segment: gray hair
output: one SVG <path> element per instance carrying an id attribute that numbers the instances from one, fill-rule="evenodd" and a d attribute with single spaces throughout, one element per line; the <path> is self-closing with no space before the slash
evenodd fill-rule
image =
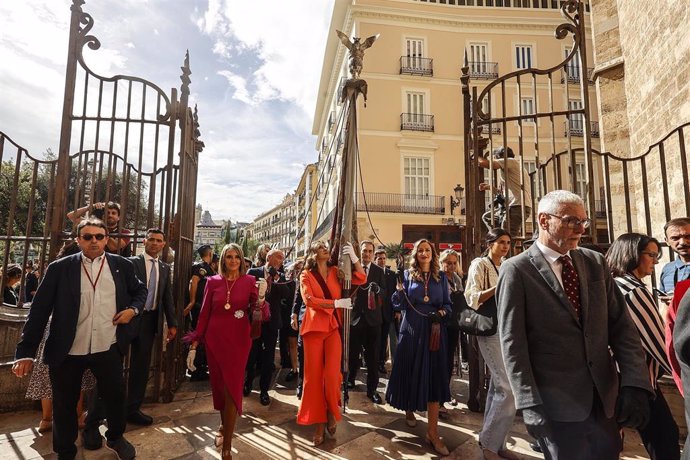
<path id="1" fill-rule="evenodd" d="M 284 257 L 284 253 L 282 250 L 278 249 L 270 249 L 266 255 L 266 260 L 273 255 L 279 253 L 283 255 Z"/>
<path id="2" fill-rule="evenodd" d="M 584 207 L 584 201 L 580 196 L 572 192 L 565 190 L 556 190 L 548 193 L 542 197 L 538 204 L 538 213 L 556 214 L 561 206 L 566 205 L 579 205 Z"/>

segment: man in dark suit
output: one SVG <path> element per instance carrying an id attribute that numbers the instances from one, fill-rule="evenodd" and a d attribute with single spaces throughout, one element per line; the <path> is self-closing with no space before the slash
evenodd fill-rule
<path id="1" fill-rule="evenodd" d="M 148 293 L 141 316 L 140 326 L 138 335 L 132 342 L 128 386 L 127 421 L 139 425 L 151 425 L 153 418 L 141 412 L 140 408 L 144 398 L 148 379 L 151 356 L 157 334 L 162 330 L 163 313 L 167 322 L 168 330 L 166 339 L 169 343 L 176 336 L 177 328 L 172 291 L 171 272 L 170 266 L 159 259 L 159 255 L 165 246 L 165 235 L 160 229 L 152 228 L 147 231 L 147 235 L 144 245 L 145 253 L 130 259 L 134 266 L 137 278 L 147 286 Z"/>
<path id="2" fill-rule="evenodd" d="M 12 370 L 19 378 L 31 373 L 36 352 L 51 314 L 52 318 L 49 335 L 45 346 L 44 359 L 49 368 L 53 400 L 53 448 L 60 460 L 73 460 L 77 452 L 75 444 L 78 427 L 76 408 L 81 388 L 82 374 L 89 368 L 95 376 L 105 404 L 108 423 L 107 447 L 116 452 L 121 459 L 132 459 L 136 455 L 134 447 L 122 436 L 125 429 L 125 390 L 123 375 L 122 359 L 137 329 L 138 317 L 146 299 L 147 289 L 136 277 L 130 260 L 116 255 L 103 253 L 108 240 L 106 224 L 96 218 L 81 221 L 77 227 L 77 242 L 82 252 L 53 262 L 49 267 L 35 295 L 29 315 L 16 350 L 16 360 Z"/>
<path id="3" fill-rule="evenodd" d="M 385 366 L 387 354 L 387 350 L 390 349 L 391 361 L 394 361 L 397 344 L 397 339 L 399 326 L 394 316 L 392 305 L 392 296 L 396 289 L 397 280 L 395 271 L 391 270 L 386 264 L 387 258 L 385 249 L 380 247 L 375 251 L 374 256 L 375 263 L 384 270 L 385 283 L 386 289 L 383 295 L 382 316 L 383 319 L 381 331 L 381 347 L 379 351 L 379 372 L 385 374 L 387 373 Z"/>
<path id="4" fill-rule="evenodd" d="M 289 305 L 292 300 L 293 293 L 283 274 L 278 272 L 284 261 L 284 253 L 280 250 L 274 249 L 267 252 L 265 265 L 248 270 L 247 274 L 254 276 L 257 280 L 266 279 L 267 284 L 266 301 L 270 304 L 271 317 L 270 321 L 263 323 L 261 336 L 253 341 L 252 348 L 247 362 L 244 389 L 244 395 L 248 396 L 251 392 L 257 364 L 260 368 L 260 403 L 265 406 L 270 405 L 270 398 L 268 394 L 272 376 L 275 366 L 275 351 L 279 329 L 284 326 L 290 328 L 290 324 L 283 325 L 281 311 L 284 305 Z"/>
<path id="5" fill-rule="evenodd" d="M 538 212 L 539 239 L 528 250 L 502 264 L 496 292 L 502 350 L 517 409 L 521 409 L 528 432 L 538 440 L 547 459 L 618 459 L 622 446 L 618 425 L 632 427 L 644 426 L 649 418 L 649 398 L 653 395 L 639 336 L 602 255 L 577 246 L 589 223 L 581 197 L 570 192 L 558 190 L 547 194 L 539 201 Z"/>
<path id="6" fill-rule="evenodd" d="M 363 348 L 367 369 L 367 397 L 377 404 L 383 404 L 383 400 L 377 390 L 379 378 L 379 358 L 381 329 L 383 321 L 382 301 L 386 291 L 386 283 L 384 271 L 378 266 L 372 263 L 374 251 L 374 246 L 371 241 L 363 240 L 360 245 L 361 255 L 361 262 L 367 276 L 366 285 L 358 286 L 351 316 L 348 386 L 354 388 L 355 379 L 360 365 L 360 354 Z"/>

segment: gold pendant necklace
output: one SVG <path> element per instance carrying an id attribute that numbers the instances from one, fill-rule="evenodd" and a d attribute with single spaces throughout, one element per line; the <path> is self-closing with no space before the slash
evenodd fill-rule
<path id="1" fill-rule="evenodd" d="M 226 302 L 225 307 L 224 305 L 225 310 L 231 310 L 232 306 L 230 302 L 230 295 L 233 288 L 237 280 L 237 279 L 233 280 L 233 283 L 231 287 L 227 278 L 225 278 L 226 284 Z"/>
<path id="2" fill-rule="evenodd" d="M 424 290 L 425 296 L 424 294 L 423 301 L 426 303 L 428 303 L 430 299 L 428 293 L 428 287 L 430 275 L 430 273 L 425 273 L 424 275 L 423 273 L 424 279 Z"/>

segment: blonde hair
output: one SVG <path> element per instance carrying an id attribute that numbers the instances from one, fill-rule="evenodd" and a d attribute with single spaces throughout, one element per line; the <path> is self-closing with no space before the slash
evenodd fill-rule
<path id="1" fill-rule="evenodd" d="M 322 247 L 322 246 L 328 249 L 328 244 L 323 241 L 316 241 L 312 242 L 307 252 L 304 265 L 304 270 L 311 270 L 317 266 L 316 256 L 318 248 Z"/>
<path id="2" fill-rule="evenodd" d="M 422 274 L 417 259 L 417 255 L 420 244 L 426 243 L 430 246 L 432 255 L 430 266 L 430 272 L 432 277 L 438 282 L 440 278 L 440 271 L 438 255 L 434 246 L 428 239 L 419 239 L 414 245 L 411 255 L 411 260 L 409 272 L 411 278 L 417 281 L 422 281 L 423 279 Z"/>
<path id="3" fill-rule="evenodd" d="M 246 274 L 246 261 L 245 261 L 242 249 L 238 244 L 234 243 L 229 243 L 224 246 L 221 252 L 218 270 L 220 275 L 227 276 L 225 264 L 226 264 L 225 259 L 226 253 L 230 250 L 235 250 L 240 258 L 240 275 Z"/>
<path id="4" fill-rule="evenodd" d="M 439 260 L 439 264 L 442 265 L 449 256 L 455 256 L 457 259 L 456 271 L 455 272 L 457 275 L 462 273 L 461 265 L 462 261 L 460 253 L 459 253 L 453 249 L 445 249 L 440 255 Z"/>

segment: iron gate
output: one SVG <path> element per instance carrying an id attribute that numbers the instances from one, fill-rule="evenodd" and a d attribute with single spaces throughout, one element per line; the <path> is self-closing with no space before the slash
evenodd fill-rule
<path id="1" fill-rule="evenodd" d="M 533 202 L 521 206 L 522 221 L 527 221 L 526 206 L 534 210 L 538 195 L 555 188 L 578 190 L 585 200 L 587 210 L 591 215 L 595 215 L 594 175 L 592 141 L 592 123 L 590 111 L 588 68 L 585 23 L 585 4 L 577 0 L 567 0 L 562 3 L 560 10 L 566 21 L 556 28 L 555 37 L 560 40 L 571 37 L 572 43 L 563 61 L 548 69 L 524 68 L 507 74 L 490 82 L 481 90 L 476 86 L 470 87 L 470 66 L 466 52 L 461 78 L 463 95 L 465 178 L 467 194 L 467 229 L 464 243 L 470 260 L 479 255 L 484 225 L 480 219 L 487 206 L 485 192 L 477 190 L 484 178 L 478 164 L 478 158 L 499 145 L 508 146 L 508 131 L 516 132 L 517 144 L 512 146 L 521 171 L 525 166 L 525 157 L 534 159 L 535 169 L 542 173 L 529 176 L 521 174 L 521 197 L 524 202 L 525 191 L 534 189 Z M 537 218 L 533 211 L 530 220 L 523 226 L 520 235 L 513 235 L 514 240 L 520 241 L 529 237 Z M 572 93 L 582 102 L 580 106 L 557 107 L 556 97 L 564 95 L 568 102 Z M 494 194 L 496 178 L 491 173 L 488 179 L 490 195 Z M 576 159 L 584 159 L 584 171 L 578 171 Z M 492 202 L 488 204 L 491 221 L 496 210 Z M 592 240 L 597 241 L 597 231 L 590 231 Z M 553 171 L 547 174 L 544 169 L 548 164 Z M 487 158 L 491 167 L 494 158 L 490 154 Z M 533 102 L 523 104 L 524 95 Z M 509 228 L 510 218 L 507 214 L 505 227 Z M 534 184 L 528 183 L 532 177 Z"/>
<path id="2" fill-rule="evenodd" d="M 57 156 L 48 151 L 43 158 L 31 154 L 0 130 L 0 207 L 7 212 L 0 213 L 0 256 L 5 267 L 9 262 L 36 259 L 41 266 L 55 258 L 63 243 L 71 238 L 72 223 L 66 217 L 67 211 L 99 202 L 112 200 L 121 203 L 121 220 L 115 238 L 121 237 L 123 228 L 129 229 L 133 254 L 142 252 L 147 228 L 159 227 L 166 233 L 168 243 L 163 258 L 174 264 L 174 295 L 179 324 L 184 324 L 182 313 L 193 257 L 194 214 L 196 197 L 198 157 L 202 149 L 197 112 L 189 107 L 190 70 L 188 52 L 182 67 L 180 97 L 174 88 L 167 94 L 155 84 L 141 78 L 121 75 L 105 77 L 96 74 L 85 62 L 83 51 L 86 46 L 93 50 L 99 50 L 100 41 L 90 33 L 95 20 L 81 8 L 85 0 L 73 0 L 60 140 Z M 152 359 L 153 389 L 151 399 L 169 401 L 184 372 L 183 350 L 178 338 L 165 349 L 162 340 L 156 344 Z M 22 294 L 25 278 L 23 274 L 21 284 Z"/>

